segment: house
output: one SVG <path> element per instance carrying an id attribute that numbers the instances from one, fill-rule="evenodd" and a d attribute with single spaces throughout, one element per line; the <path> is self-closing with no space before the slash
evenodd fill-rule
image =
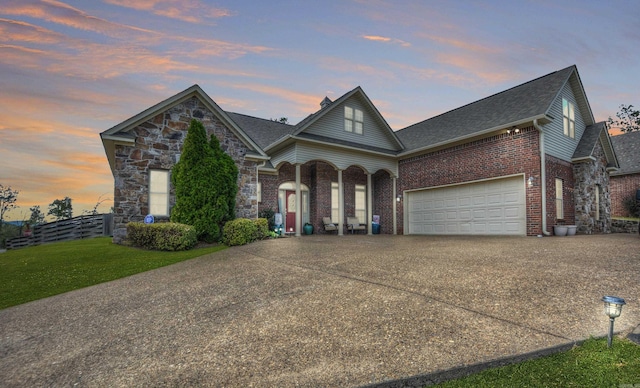
<path id="1" fill-rule="evenodd" d="M 612 216 L 630 216 L 622 203 L 628 198 L 636 198 L 636 193 L 640 188 L 640 132 L 636 131 L 610 137 L 618 158 L 620 166 L 619 170 L 612 172 L 610 179 L 610 186 L 612 201 Z"/>
<path id="2" fill-rule="evenodd" d="M 114 205 L 115 219 L 114 242 L 124 240 L 127 222 L 142 220 L 149 213 L 157 219 L 168 217 L 175 200 L 169 177 L 171 169 L 180 156 L 182 143 L 191 118 L 201 120 L 208 133 L 217 135 L 223 148 L 239 166 L 237 216 L 255 218 L 261 210 L 270 209 L 282 213 L 286 231 L 299 236 L 303 225 L 308 221 L 322 234 L 322 217 L 330 217 L 343 235 L 347 217 L 357 217 L 370 235 L 372 214 L 380 216 L 380 231 L 387 234 L 429 234 L 535 235 L 548 234 L 555 223 L 577 224 L 579 233 L 608 232 L 611 224 L 609 173 L 619 167 L 605 123 L 596 123 L 576 67 L 571 66 L 394 132 L 361 87 L 357 87 L 334 101 L 324 97 L 319 110 L 294 125 L 223 111 L 197 84 L 100 134 L 115 181 Z"/>

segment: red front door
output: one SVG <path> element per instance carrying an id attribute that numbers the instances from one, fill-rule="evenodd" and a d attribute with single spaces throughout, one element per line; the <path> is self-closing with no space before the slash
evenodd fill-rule
<path id="1" fill-rule="evenodd" d="M 296 218 L 296 196 L 295 191 L 286 191 L 286 218 L 285 222 L 286 232 L 295 232 Z"/>

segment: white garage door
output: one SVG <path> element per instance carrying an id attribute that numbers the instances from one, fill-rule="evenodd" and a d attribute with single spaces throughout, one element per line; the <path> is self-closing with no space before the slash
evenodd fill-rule
<path id="1" fill-rule="evenodd" d="M 523 176 L 518 176 L 474 183 L 408 192 L 405 197 L 408 213 L 408 234 L 461 235 L 526 235 L 525 185 Z"/>

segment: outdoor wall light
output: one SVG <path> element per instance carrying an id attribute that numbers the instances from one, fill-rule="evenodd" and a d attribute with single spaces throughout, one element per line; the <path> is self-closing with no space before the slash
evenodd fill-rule
<path id="1" fill-rule="evenodd" d="M 398 201 L 396 202 L 401 202 L 402 198 L 402 195 L 398 195 L 396 199 Z"/>
<path id="2" fill-rule="evenodd" d="M 527 185 L 528 187 L 532 187 L 533 186 L 534 178 L 533 176 L 530 176 L 527 181 Z"/>
<path id="3" fill-rule="evenodd" d="M 507 129 L 507 134 L 509 134 L 513 132 L 514 133 L 519 133 L 519 128 L 518 128 L 514 126 L 515 127 L 513 127 L 509 129 Z"/>
<path id="4" fill-rule="evenodd" d="M 605 296 L 601 299 L 604 303 L 604 313 L 610 317 L 610 323 L 608 335 L 608 347 L 612 347 L 612 341 L 614 325 L 614 320 L 621 315 L 622 307 L 625 303 L 624 299 L 618 297 L 612 296 Z"/>

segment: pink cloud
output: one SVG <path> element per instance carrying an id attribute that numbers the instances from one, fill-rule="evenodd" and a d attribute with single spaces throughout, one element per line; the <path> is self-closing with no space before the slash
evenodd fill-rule
<path id="1" fill-rule="evenodd" d="M 214 7 L 200 1 L 190 0 L 138 0 L 134 1 L 126 0 L 106 0 L 107 3 L 119 6 L 150 12 L 156 15 L 179 20 L 191 23 L 202 23 L 211 19 L 216 19 L 233 15 L 229 10 Z"/>
<path id="2" fill-rule="evenodd" d="M 54 0 L 44 0 L 40 1 L 26 0 L 11 0 L 4 5 L 2 10 L 3 14 L 25 16 L 40 19 L 86 31 L 91 31 L 114 37 L 125 37 L 132 32 L 145 33 L 147 34 L 155 32 L 140 28 L 111 22 L 97 17 L 92 16 L 83 11 L 62 2 Z"/>
<path id="3" fill-rule="evenodd" d="M 398 39 L 381 36 L 375 35 L 363 35 L 362 38 L 372 41 L 379 42 L 397 44 L 403 47 L 409 47 L 412 45 L 411 44 L 405 41 Z"/>

